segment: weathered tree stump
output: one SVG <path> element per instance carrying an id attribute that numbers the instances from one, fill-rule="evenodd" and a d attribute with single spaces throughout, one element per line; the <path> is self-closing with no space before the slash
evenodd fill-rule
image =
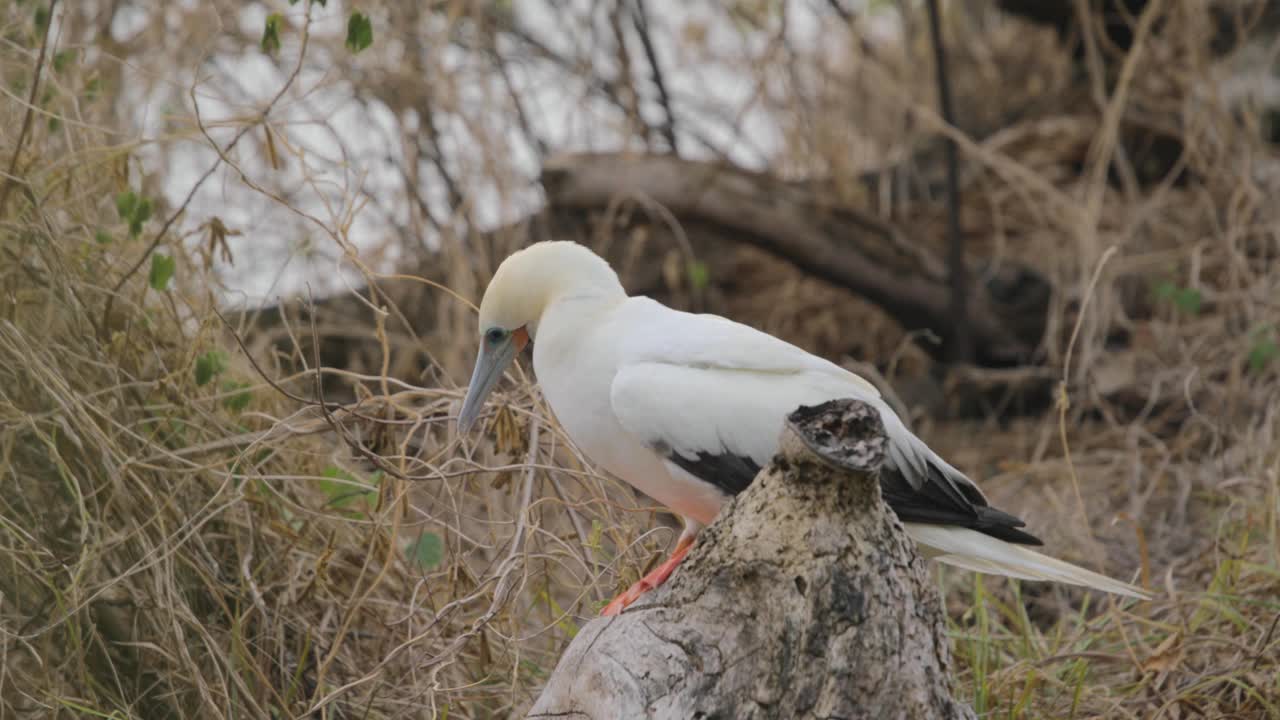
<path id="1" fill-rule="evenodd" d="M 898 520 L 882 501 L 876 472 L 884 456 L 884 430 L 876 410 L 856 400 L 840 400 L 793 412 L 783 433 L 781 453 L 700 537 L 692 553 L 671 579 L 618 616 L 590 621 L 572 641 L 528 717 L 611 718 L 974 718 L 973 711 L 950 697 L 942 610 L 936 588 Z"/>

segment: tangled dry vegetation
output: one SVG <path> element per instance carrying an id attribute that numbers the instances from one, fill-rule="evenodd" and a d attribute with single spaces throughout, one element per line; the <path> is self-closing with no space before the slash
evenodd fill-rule
<path id="1" fill-rule="evenodd" d="M 392 279 L 360 260 L 349 218 L 318 219 L 274 189 L 246 159 L 269 145 L 290 163 L 306 164 L 284 128 L 228 119 L 215 137 L 182 110 L 158 140 L 117 116 L 111 96 L 129 47 L 47 42 L 48 15 L 26 2 L 3 11 L 1 127 L 0 183 L 0 717 L 510 717 L 527 708 L 577 626 L 657 559 L 673 537 L 671 520 L 576 456 L 523 374 L 494 407 L 484 438 L 459 440 L 450 426 L 473 337 L 468 305 L 496 254 L 537 235 L 537 223 L 517 224 L 492 237 L 447 231 L 414 277 Z M 656 275 L 666 297 L 730 314 L 834 358 L 869 362 L 902 392 L 918 432 L 1045 538 L 1054 554 L 1139 581 L 1159 594 L 1137 605 L 1055 588 L 943 573 L 959 694 L 987 717 L 1280 717 L 1280 216 L 1280 165 L 1260 108 L 1226 90 L 1241 64 L 1275 56 L 1276 41 L 1211 55 L 1201 4 L 1152 2 L 1137 18 L 1131 48 L 1113 48 L 1092 34 L 1081 82 L 1069 53 L 1013 21 L 979 26 L 953 13 L 955 89 L 971 131 L 945 129 L 933 111 L 928 48 L 919 34 L 842 57 L 813 83 L 782 77 L 784 42 L 759 47 L 760 103 L 786 131 L 773 172 L 822 182 L 831 202 L 878 208 L 857 179 L 870 168 L 901 161 L 927 189 L 930 170 L 910 153 L 939 131 L 956 139 L 964 162 L 962 222 L 974 256 L 1026 263 L 1055 286 L 1043 350 L 1026 368 L 955 370 L 933 388 L 933 362 L 880 310 L 750 248 L 719 248 L 695 294 L 679 270 Z M 335 330 L 315 326 L 305 313 L 277 315 L 277 354 L 252 339 L 255 314 L 221 314 L 228 250 L 247 247 L 217 216 L 194 217 L 160 195 L 161 176 L 142 176 L 133 154 L 175 136 L 216 148 L 233 184 L 301 216 L 309 242 L 330 245 L 361 273 L 363 288 L 346 294 L 369 322 Z M 945 206 L 926 192 L 879 209 L 922 239 L 945 235 Z M 364 361 L 315 370 L 320 340 L 343 332 L 366 340 Z M 985 416 L 932 399 L 976 385 L 998 388 Z M 1047 382 L 1049 403 L 1015 414 L 1006 400 L 1026 377 Z M 1148 135 L 1180 146 L 1171 163 L 1135 156 L 1132 137 Z M 742 14 L 736 21 L 767 35 L 769 19 Z"/>

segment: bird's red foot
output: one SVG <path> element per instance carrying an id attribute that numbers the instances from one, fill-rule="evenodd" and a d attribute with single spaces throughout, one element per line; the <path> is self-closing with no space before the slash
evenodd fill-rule
<path id="1" fill-rule="evenodd" d="M 644 593 L 656 588 L 666 581 L 676 568 L 686 556 L 693 544 L 694 537 L 681 537 L 671 557 L 610 602 L 601 612 L 601 616 L 611 616 L 616 615 L 635 601 Z"/>

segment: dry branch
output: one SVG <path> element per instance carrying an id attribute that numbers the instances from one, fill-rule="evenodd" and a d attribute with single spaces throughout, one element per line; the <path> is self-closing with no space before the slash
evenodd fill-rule
<path id="1" fill-rule="evenodd" d="M 814 275 L 855 291 L 881 306 L 908 330 L 929 329 L 942 340 L 928 349 L 940 357 L 947 358 L 956 339 L 947 265 L 922 243 L 905 237 L 894 226 L 852 208 L 827 206 L 813 190 L 777 178 L 724 165 L 684 160 L 674 157 L 613 154 L 566 155 L 547 161 L 541 178 L 549 205 L 555 209 L 579 208 L 604 209 L 621 199 L 642 199 L 667 207 L 679 220 L 712 223 Z M 976 361 L 981 365 L 1006 366 L 1023 362 L 1035 351 L 1044 332 L 1045 307 L 1039 302 L 1026 303 L 1006 291 L 1017 286 L 1047 286 L 1043 280 L 1021 267 L 986 274 L 986 283 L 973 287 L 967 308 Z"/>
<path id="2" fill-rule="evenodd" d="M 948 689 L 949 654 L 937 590 L 898 521 L 881 500 L 876 471 L 882 461 L 885 441 L 878 413 L 859 401 L 842 399 L 792 413 L 779 456 L 700 538 L 693 554 L 669 582 L 617 617 L 595 619 L 579 632 L 561 660 L 529 717 L 918 718 L 973 718 L 971 710 L 951 698 Z"/>

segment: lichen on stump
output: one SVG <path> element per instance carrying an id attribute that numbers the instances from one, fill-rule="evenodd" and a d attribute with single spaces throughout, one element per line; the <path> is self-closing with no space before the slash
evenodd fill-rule
<path id="1" fill-rule="evenodd" d="M 949 658 L 939 597 L 927 571 L 898 520 L 882 501 L 876 473 L 884 457 L 885 437 L 877 411 L 858 400 L 839 400 L 793 412 L 784 430 L 780 453 L 699 537 L 693 552 L 667 583 L 615 617 L 595 619 L 582 628 L 564 654 L 529 717 L 609 718 L 974 718 L 972 711 L 949 696 Z"/>

